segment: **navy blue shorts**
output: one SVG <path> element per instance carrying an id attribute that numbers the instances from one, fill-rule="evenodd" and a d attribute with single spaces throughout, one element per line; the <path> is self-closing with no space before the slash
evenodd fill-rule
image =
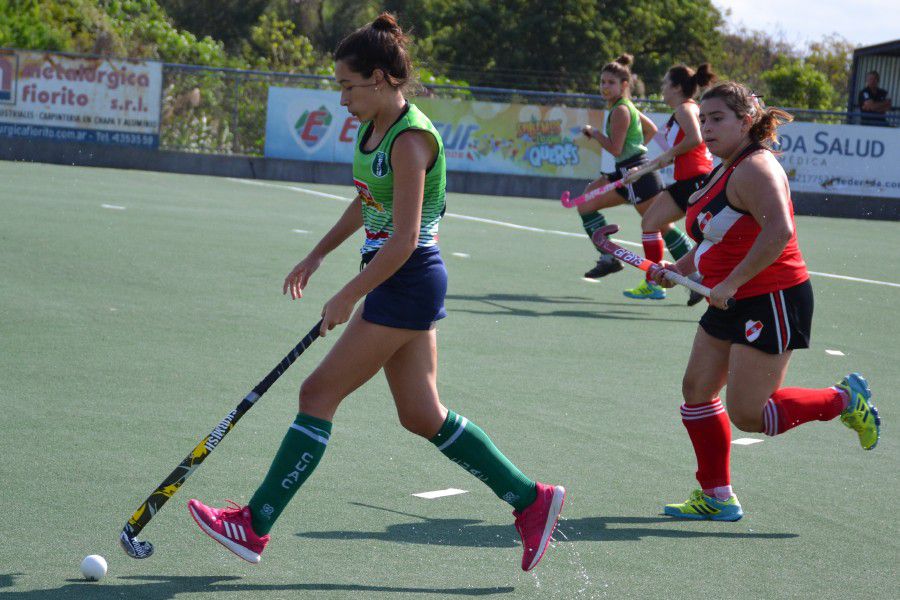
<path id="1" fill-rule="evenodd" d="M 684 180 L 675 181 L 665 188 L 681 211 L 686 213 L 690 196 L 701 188 L 704 184 L 708 175 L 701 175 Z"/>
<path id="2" fill-rule="evenodd" d="M 652 171 L 628 186 L 617 188 L 616 193 L 630 203 L 635 205 L 653 198 L 664 189 L 663 181 L 658 171 Z M 646 165 L 648 161 L 644 153 L 615 164 L 616 171 L 605 175 L 610 183 L 617 181 L 625 177 L 630 169 Z"/>
<path id="3" fill-rule="evenodd" d="M 447 316 L 444 305 L 447 288 L 448 275 L 437 245 L 429 247 L 416 249 L 407 261 L 398 271 L 368 294 L 365 298 L 362 317 L 369 322 L 390 327 L 417 330 L 430 330 L 436 321 Z M 364 265 L 371 261 L 378 251 L 373 251 L 362 255 L 362 261 Z"/>

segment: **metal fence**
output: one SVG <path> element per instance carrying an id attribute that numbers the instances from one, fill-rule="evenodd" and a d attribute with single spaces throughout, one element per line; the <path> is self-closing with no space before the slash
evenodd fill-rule
<path id="1" fill-rule="evenodd" d="M 164 149 L 202 153 L 262 155 L 264 151 L 268 87 L 275 86 L 333 90 L 338 89 L 332 78 L 318 75 L 280 73 L 164 63 L 160 134 L 160 147 Z M 522 103 L 592 108 L 605 108 L 605 102 L 600 95 L 563 93 L 474 86 L 468 87 L 426 84 L 422 92 L 430 96 L 510 103 Z M 861 113 L 786 108 L 799 121 L 810 121 L 834 124 L 860 123 Z M 669 112 L 668 106 L 660 100 L 634 99 L 640 109 L 657 112 Z M 893 126 L 900 126 L 900 112 L 894 111 L 886 117 Z"/>

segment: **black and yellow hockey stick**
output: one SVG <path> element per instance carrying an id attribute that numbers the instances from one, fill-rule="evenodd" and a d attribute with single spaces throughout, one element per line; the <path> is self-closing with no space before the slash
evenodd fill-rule
<path id="1" fill-rule="evenodd" d="M 181 463 L 151 494 L 133 514 L 124 527 L 120 535 L 120 543 L 124 551 L 130 556 L 138 559 L 147 558 L 153 554 L 154 546 L 148 541 L 142 541 L 136 538 L 143 529 L 162 507 L 180 488 L 197 467 L 202 463 L 240 419 L 291 365 L 319 335 L 322 322 L 320 320 L 309 332 L 253 390 L 185 457 Z"/>

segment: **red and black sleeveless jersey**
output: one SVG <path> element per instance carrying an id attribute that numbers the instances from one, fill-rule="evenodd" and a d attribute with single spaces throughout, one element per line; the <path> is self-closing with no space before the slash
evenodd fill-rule
<path id="1" fill-rule="evenodd" d="M 674 161 L 674 180 L 682 181 L 710 173 L 713 168 L 713 158 L 703 141 L 686 153 L 676 157 Z M 672 113 L 665 127 L 665 139 L 670 146 L 674 146 L 682 141 L 685 135 Z"/>
<path id="2" fill-rule="evenodd" d="M 745 257 L 758 237 L 761 227 L 750 213 L 737 209 L 728 202 L 726 189 L 729 178 L 740 162 L 750 154 L 764 148 L 757 144 L 750 144 L 716 181 L 701 191 L 702 195 L 689 205 L 686 214 L 686 225 L 690 236 L 698 245 L 694 259 L 696 267 L 703 277 L 703 284 L 711 288 L 723 281 Z M 789 288 L 806 281 L 808 277 L 806 266 L 799 248 L 795 229 L 793 235 L 779 257 L 771 264 L 737 290 L 734 298 L 739 299 L 761 295 Z M 789 198 L 789 207 L 792 224 L 794 220 L 793 205 Z M 721 165 L 710 176 L 709 180 L 713 181 Z"/>

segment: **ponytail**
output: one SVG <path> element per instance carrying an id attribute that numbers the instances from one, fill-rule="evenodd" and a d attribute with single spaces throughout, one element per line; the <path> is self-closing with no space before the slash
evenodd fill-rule
<path id="1" fill-rule="evenodd" d="M 753 141 L 770 148 L 777 142 L 777 130 L 781 125 L 793 121 L 793 116 L 787 112 L 781 109 L 773 107 L 769 108 L 765 107 L 761 107 L 759 117 L 755 119 L 753 124 L 749 132 L 749 136 Z"/>
<path id="2" fill-rule="evenodd" d="M 693 98 L 699 89 L 703 89 L 718 78 L 709 63 L 704 63 L 699 66 L 696 71 L 683 64 L 676 65 L 669 69 L 667 76 L 672 85 L 681 89 L 683 94 L 686 99 Z"/>

